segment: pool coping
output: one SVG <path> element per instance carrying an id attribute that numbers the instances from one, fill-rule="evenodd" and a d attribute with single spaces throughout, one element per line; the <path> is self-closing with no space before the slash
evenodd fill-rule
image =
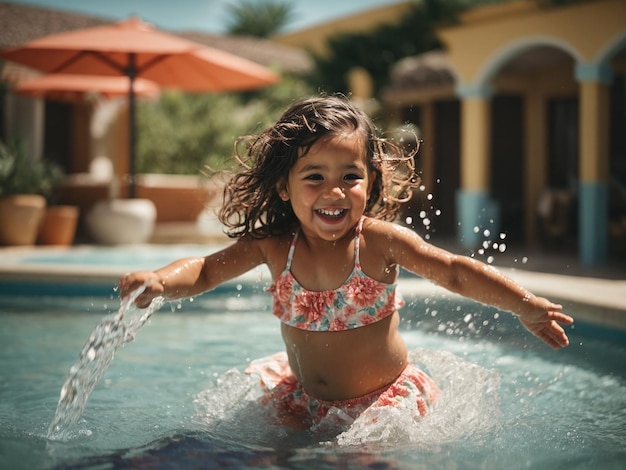
<path id="1" fill-rule="evenodd" d="M 127 266 L 93 266 L 82 264 L 24 263 L 23 259 L 34 254 L 40 255 L 48 253 L 58 254 L 68 250 L 75 252 L 81 250 L 90 250 L 89 245 L 69 248 L 41 247 L 34 248 L 0 248 L 0 295 L 21 294 L 32 294 L 32 284 L 37 284 L 39 295 L 55 295 L 55 289 L 70 284 L 84 295 L 112 295 L 120 276 L 129 271 Z M 515 268 L 501 267 L 495 265 L 496 269 L 525 287 L 534 294 L 544 296 L 553 301 L 563 304 L 565 312 L 571 314 L 575 319 L 594 325 L 626 331 L 626 279 L 608 279 L 526 271 Z M 426 280 L 416 277 L 400 276 L 398 283 L 403 293 L 407 295 L 440 295 L 453 296 L 456 295 Z M 269 275 L 259 274 L 259 268 L 242 276 L 233 282 L 243 281 L 256 282 L 260 279 L 268 281 Z M 142 246 L 142 248 L 156 248 L 153 246 Z"/>
<path id="2" fill-rule="evenodd" d="M 617 329 L 626 334 L 626 281 L 609 281 L 606 285 L 604 280 L 598 281 L 594 279 L 520 271 L 506 268 L 498 268 L 499 271 L 515 280 L 536 295 L 548 298 L 552 301 L 563 305 L 563 311 L 574 317 L 575 321 L 582 322 L 599 327 Z M 434 295 L 450 297 L 459 295 L 420 279 L 400 279 L 399 285 L 403 293 L 408 294 L 430 296 Z M 597 288 L 596 295 L 585 295 L 591 286 Z"/>

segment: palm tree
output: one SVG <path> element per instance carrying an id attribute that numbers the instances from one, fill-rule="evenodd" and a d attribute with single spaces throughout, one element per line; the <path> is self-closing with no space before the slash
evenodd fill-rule
<path id="1" fill-rule="evenodd" d="M 254 1 L 256 0 L 242 0 L 237 4 L 229 5 L 229 11 L 231 18 L 227 30 L 228 34 L 246 35 L 265 38 L 270 36 L 278 32 L 290 22 L 293 16 L 293 5 L 285 2 L 270 0 Z"/>

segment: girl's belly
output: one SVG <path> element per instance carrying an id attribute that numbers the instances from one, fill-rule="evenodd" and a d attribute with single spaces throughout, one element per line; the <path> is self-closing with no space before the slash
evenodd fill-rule
<path id="1" fill-rule="evenodd" d="M 407 348 L 397 329 L 399 318 L 396 313 L 378 322 L 364 327 L 338 332 L 312 332 L 295 328 L 282 324 L 282 333 L 292 371 L 307 391 L 318 398 L 326 400 L 344 400 L 363 396 L 393 382 L 407 366 Z"/>

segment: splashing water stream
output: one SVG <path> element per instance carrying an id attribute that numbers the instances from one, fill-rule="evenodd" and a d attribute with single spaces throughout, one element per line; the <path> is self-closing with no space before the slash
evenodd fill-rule
<path id="1" fill-rule="evenodd" d="M 137 289 L 126 298 L 122 300 L 118 312 L 105 317 L 97 326 L 90 335 L 88 340 L 80 352 L 78 360 L 70 369 L 69 373 L 61 389 L 60 396 L 55 415 L 48 429 L 47 437 L 51 440 L 62 440 L 68 438 L 71 427 L 78 422 L 83 413 L 88 398 L 106 371 L 113 358 L 115 353 L 123 344 L 133 341 L 136 333 L 150 317 L 157 310 L 163 305 L 164 298 L 156 298 L 146 310 L 142 311 L 134 307 L 134 301 L 145 289 L 145 285 Z"/>

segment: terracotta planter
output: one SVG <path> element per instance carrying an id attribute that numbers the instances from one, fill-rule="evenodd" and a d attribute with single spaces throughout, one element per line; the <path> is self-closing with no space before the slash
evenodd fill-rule
<path id="1" fill-rule="evenodd" d="M 0 198 L 0 245 L 34 245 L 38 234 L 40 225 L 45 213 L 46 204 L 46 200 L 42 195 L 20 194 L 16 195 L 4 196 Z"/>
<path id="2" fill-rule="evenodd" d="M 67 246 L 72 245 L 76 231 L 79 217 L 79 208 L 75 206 L 65 205 L 47 206 L 37 239 L 37 243 L 43 245 L 48 245 Z"/>

